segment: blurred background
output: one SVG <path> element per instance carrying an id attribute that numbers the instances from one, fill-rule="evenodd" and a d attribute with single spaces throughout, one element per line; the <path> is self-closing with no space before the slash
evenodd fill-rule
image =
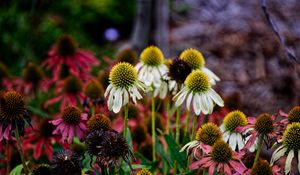
<path id="1" fill-rule="evenodd" d="M 102 60 L 105 55 L 113 60 L 117 52 L 124 48 L 134 48 L 139 54 L 142 49 L 151 44 L 155 44 L 161 48 L 166 58 L 176 58 L 184 49 L 192 47 L 200 50 L 206 58 L 206 66 L 215 72 L 221 78 L 221 82 L 216 85 L 215 89 L 222 94 L 224 98 L 232 98 L 235 104 L 248 115 L 255 115 L 262 112 L 277 113 L 279 109 L 288 111 L 294 106 L 300 103 L 300 69 L 299 65 L 300 45 L 300 0 L 272 0 L 267 3 L 270 14 L 276 24 L 285 43 L 294 53 L 299 63 L 287 57 L 284 48 L 268 24 L 262 9 L 260 1 L 220 0 L 130 0 L 123 1 L 119 0 L 62 0 L 58 1 L 48 0 L 0 0 L 0 61 L 8 66 L 10 73 L 17 76 L 21 74 L 22 68 L 29 62 L 41 63 L 47 56 L 48 51 L 60 35 L 65 33 L 73 36 L 78 42 L 80 47 L 91 50 L 96 53 L 97 58 L 102 62 L 102 68 L 106 63 Z M 93 72 L 97 73 L 101 67 Z"/>

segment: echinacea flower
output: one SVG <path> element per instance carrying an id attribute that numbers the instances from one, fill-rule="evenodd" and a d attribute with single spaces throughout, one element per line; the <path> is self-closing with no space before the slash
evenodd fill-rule
<path id="1" fill-rule="evenodd" d="M 131 64 L 134 65 L 137 63 L 138 57 L 137 53 L 134 49 L 130 48 L 126 48 L 128 49 L 123 49 L 118 52 L 116 56 L 116 60 L 119 62 L 126 62 Z"/>
<path id="2" fill-rule="evenodd" d="M 218 126 L 213 123 L 205 123 L 207 124 L 203 124 L 198 130 L 196 134 L 196 140 L 190 142 L 185 145 L 180 151 L 181 152 L 185 150 L 187 150 L 187 154 L 190 154 L 192 149 L 193 157 L 197 160 L 201 158 L 197 156 L 197 153 L 203 153 L 203 147 L 206 145 L 213 146 L 215 142 L 222 139 L 222 134 Z"/>
<path id="3" fill-rule="evenodd" d="M 164 58 L 163 54 L 159 48 L 155 46 L 149 46 L 143 50 L 140 56 L 141 60 L 135 67 L 135 68 L 138 72 L 138 79 L 146 85 L 146 86 L 155 88 L 154 89 L 154 96 L 155 96 L 159 95 L 161 99 L 165 98 L 165 97 L 167 93 L 168 87 L 167 83 L 163 80 L 163 75 L 164 77 L 167 73 L 167 66 L 163 63 Z"/>
<path id="4" fill-rule="evenodd" d="M 102 114 L 96 114 L 94 115 L 88 120 L 87 125 L 87 131 L 90 133 L 97 130 L 110 130 L 111 128 L 111 121 L 106 115 Z"/>
<path id="5" fill-rule="evenodd" d="M 299 161 L 300 155 L 300 123 L 296 122 L 292 122 L 294 123 L 289 124 L 286 129 L 284 133 L 283 138 L 278 141 L 278 143 L 282 143 L 282 145 L 277 148 L 273 153 L 271 159 L 271 165 L 273 165 L 278 159 L 286 154 L 287 154 L 287 157 L 285 163 L 285 174 L 289 174 L 290 171 L 292 166 L 292 161 L 295 156 L 298 160 L 298 172 L 300 172 L 300 159 Z"/>
<path id="6" fill-rule="evenodd" d="M 3 138 L 7 140 L 12 139 L 12 131 L 16 129 L 18 129 L 18 131 L 20 135 L 24 135 L 24 131 L 25 123 L 29 124 L 30 125 L 31 120 L 29 115 L 25 107 L 25 102 L 23 96 L 19 93 L 15 91 L 9 91 L 5 92 L 1 92 L 0 95 L 0 140 L 1 142 Z"/>
<path id="7" fill-rule="evenodd" d="M 51 123 L 56 126 L 56 128 L 53 132 L 53 134 L 63 135 L 62 136 L 62 141 L 64 142 L 71 143 L 75 135 L 82 139 L 84 138 L 84 135 L 86 131 L 86 128 L 85 123 L 87 119 L 87 114 L 82 114 L 80 110 L 76 107 L 74 106 L 70 106 L 65 108 L 61 115 L 57 116 L 61 118 L 50 121 L 50 123 Z"/>
<path id="8" fill-rule="evenodd" d="M 218 141 L 211 147 L 208 146 L 205 150 L 207 154 L 206 156 L 205 156 L 200 160 L 194 162 L 190 165 L 190 169 L 194 169 L 201 168 L 208 169 L 208 175 L 213 175 L 215 171 L 215 169 L 218 173 L 227 175 L 231 175 L 236 172 L 240 174 L 242 174 L 246 171 L 246 167 L 245 166 L 240 159 L 241 157 L 239 154 L 231 149 L 228 144 L 221 140 Z"/>
<path id="9" fill-rule="evenodd" d="M 169 90 L 172 91 L 173 94 L 176 94 L 182 88 L 184 83 L 187 76 L 191 73 L 192 69 L 188 63 L 181 59 L 176 59 L 170 63 L 168 72 L 166 78 L 168 80 L 169 86 Z"/>
<path id="10" fill-rule="evenodd" d="M 212 71 L 205 67 L 205 60 L 202 54 L 198 50 L 191 48 L 185 50 L 180 54 L 179 58 L 184 60 L 185 61 L 191 66 L 193 70 L 197 70 L 199 69 L 205 73 L 209 78 L 211 84 L 214 85 L 216 84 L 216 81 L 220 81 L 220 78 L 213 73 Z"/>
<path id="11" fill-rule="evenodd" d="M 52 161 L 51 162 L 51 170 L 52 174 L 59 175 L 82 175 L 82 165 L 80 157 L 76 154 L 70 151 L 63 151 L 54 155 L 54 157 Z"/>
<path id="12" fill-rule="evenodd" d="M 99 62 L 92 52 L 79 48 L 75 40 L 69 35 L 62 35 L 48 53 L 48 57 L 42 64 L 42 66 L 46 66 L 47 69 L 53 70 L 53 81 L 57 81 L 61 78 L 66 78 L 64 77 L 60 77 L 63 71 L 68 71 L 67 75 L 71 75 L 79 77 L 83 80 L 87 80 L 90 76 L 89 73 L 91 66 L 95 66 L 99 65 Z M 62 70 L 65 68 L 67 70 Z"/>
<path id="13" fill-rule="evenodd" d="M 223 140 L 227 143 L 229 143 L 229 146 L 234 150 L 240 150 L 243 148 L 244 148 L 246 141 L 243 137 L 243 133 L 241 132 L 237 132 L 236 129 L 240 126 L 244 126 L 248 124 L 248 122 L 245 114 L 242 112 L 238 110 L 236 110 L 231 112 L 226 115 L 223 121 L 223 123 L 220 127 L 221 130 L 223 134 Z"/>
<path id="14" fill-rule="evenodd" d="M 284 126 L 285 126 L 289 123 L 298 122 L 300 122 L 300 106 L 296 106 L 292 108 L 288 113 L 288 114 L 282 111 L 279 111 L 280 115 L 283 117 L 285 117 L 285 119 L 281 120 L 280 123 Z"/>
<path id="15" fill-rule="evenodd" d="M 270 165 L 266 160 L 258 160 L 258 162 L 254 164 L 254 166 L 249 171 L 245 172 L 245 175 L 283 175 L 280 173 L 280 169 L 279 167 L 275 165 L 271 166 Z"/>
<path id="16" fill-rule="evenodd" d="M 42 164 L 40 165 L 36 168 L 33 170 L 32 175 L 52 175 L 51 170 L 51 169 L 50 165 L 46 164 Z"/>
<path id="17" fill-rule="evenodd" d="M 270 148 L 276 140 L 277 133 L 273 130 L 278 126 L 275 122 L 275 117 L 270 115 L 266 113 L 263 113 L 256 118 L 254 117 L 248 117 L 248 125 L 242 126 L 237 128 L 237 131 L 240 132 L 244 133 L 247 135 L 251 135 L 247 138 L 247 142 L 245 146 L 245 149 L 249 149 L 251 147 L 256 147 L 256 145 L 254 145 L 257 141 L 259 137 L 262 137 L 263 141 L 269 145 Z"/>
<path id="18" fill-rule="evenodd" d="M 84 89 L 84 93 L 85 97 L 83 104 L 84 107 L 88 109 L 95 108 L 95 111 L 99 111 L 101 107 L 104 107 L 105 101 L 103 97 L 104 92 L 103 88 L 99 82 L 95 79 L 91 80 L 90 80 L 86 85 Z"/>
<path id="19" fill-rule="evenodd" d="M 152 173 L 147 169 L 143 169 L 139 171 L 136 175 L 152 175 Z"/>
<path id="20" fill-rule="evenodd" d="M 83 86 L 82 81 L 78 78 L 74 76 L 68 76 L 65 80 L 61 81 L 58 82 L 56 90 L 57 96 L 47 101 L 46 100 L 45 107 L 47 107 L 57 102 L 61 102 L 60 105 L 60 110 L 62 111 L 65 107 L 69 105 L 73 106 L 77 106 L 78 104 L 82 104 L 84 100 L 84 96 L 82 90 L 83 90 Z"/>
<path id="21" fill-rule="evenodd" d="M 104 95 L 106 98 L 109 94 L 108 101 L 108 106 L 109 110 L 113 110 L 114 113 L 118 113 L 120 111 L 121 107 L 129 103 L 129 100 L 130 96 L 135 104 L 137 100 L 142 99 L 142 95 L 140 94 L 139 90 L 145 91 L 145 89 L 143 83 L 138 80 L 136 71 L 132 65 L 128 63 L 122 62 L 123 63 L 119 63 L 113 67 L 111 71 L 109 76 L 110 84 L 107 88 Z"/>
<path id="22" fill-rule="evenodd" d="M 121 134 L 113 130 L 103 131 L 105 130 L 97 130 L 87 135 L 85 142 L 87 146 L 87 150 L 89 154 L 91 157 L 96 156 L 96 163 L 103 169 L 111 168 L 113 166 L 120 166 L 120 161 L 118 160 L 122 159 L 127 163 L 130 165 L 130 157 L 132 157 L 133 156 L 131 151 L 126 141 Z"/>
<path id="23" fill-rule="evenodd" d="M 176 100 L 175 105 L 176 107 L 180 106 L 186 99 L 186 108 L 190 110 L 190 106 L 193 106 L 193 109 L 196 115 L 199 115 L 202 111 L 204 115 L 205 114 L 211 114 L 213 110 L 214 106 L 214 103 L 222 107 L 224 104 L 223 100 L 221 98 L 212 88 L 207 75 L 201 71 L 199 70 L 195 70 L 188 75 L 184 83 L 184 87 L 172 98 Z"/>
<path id="24" fill-rule="evenodd" d="M 38 159 L 39 159 L 41 155 L 46 155 L 48 158 L 48 160 L 52 160 L 53 156 L 53 151 L 52 144 L 57 143 L 59 142 L 59 138 L 56 136 L 52 135 L 53 130 L 54 132 L 54 126 L 48 122 L 50 121 L 48 120 L 43 120 L 37 125 L 39 126 L 37 131 L 30 129 L 27 133 L 23 140 L 23 146 L 26 151 L 30 148 L 34 149 L 33 150 L 33 158 L 37 160 Z"/>

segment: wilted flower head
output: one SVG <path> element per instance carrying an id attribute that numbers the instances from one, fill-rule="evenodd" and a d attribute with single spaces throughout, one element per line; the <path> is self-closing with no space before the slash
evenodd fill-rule
<path id="1" fill-rule="evenodd" d="M 51 173 L 51 169 L 50 165 L 46 164 L 42 164 L 40 165 L 36 168 L 33 170 L 32 175 L 52 175 Z"/>
<path id="2" fill-rule="evenodd" d="M 209 78 L 210 83 L 213 85 L 217 82 L 215 81 L 220 81 L 219 77 L 215 75 L 212 71 L 205 67 L 205 60 L 202 54 L 198 50 L 191 48 L 185 50 L 180 54 L 179 58 L 180 58 L 189 64 L 193 70 L 197 70 L 199 69 L 205 73 Z"/>
<path id="3" fill-rule="evenodd" d="M 186 108 L 189 109 L 193 106 L 193 109 L 196 115 L 199 115 L 202 111 L 204 114 L 208 114 L 212 113 L 215 103 L 222 107 L 224 103 L 220 96 L 211 88 L 211 83 L 210 85 L 209 80 L 206 74 L 199 70 L 198 70 L 191 72 L 187 77 L 185 81 L 183 89 L 174 96 L 175 101 L 175 106 L 180 106 L 186 99 Z"/>
<path id="4" fill-rule="evenodd" d="M 104 95 L 106 97 L 107 97 L 109 93 L 108 102 L 108 106 L 109 110 L 113 110 L 114 113 L 118 113 L 120 111 L 121 107 L 125 105 L 129 103 L 129 100 L 130 96 L 135 104 L 137 99 L 141 99 L 142 97 L 139 91 L 140 90 L 145 91 L 143 83 L 138 80 L 137 77 L 137 73 L 133 66 L 132 65 L 128 63 L 122 62 L 123 63 L 119 63 L 113 67 L 111 71 L 109 76 L 110 84 L 107 88 Z"/>
<path id="5" fill-rule="evenodd" d="M 84 80 L 88 79 L 90 77 L 89 72 L 91 68 L 91 66 L 94 66 L 99 65 L 99 61 L 97 59 L 94 55 L 94 54 L 89 51 L 78 48 L 78 45 L 76 41 L 69 35 L 61 35 L 54 46 L 49 52 L 48 54 L 48 58 L 44 61 L 42 65 L 47 67 L 45 68 L 50 69 L 52 69 L 54 78 L 52 80 L 57 81 L 60 77 L 61 72 L 64 71 L 63 68 L 66 68 L 69 74 L 79 77 Z"/>
<path id="6" fill-rule="evenodd" d="M 85 123 L 87 119 L 87 114 L 82 114 L 82 113 L 79 108 L 78 108 L 74 106 L 69 106 L 64 109 L 61 115 L 58 116 L 61 118 L 50 121 L 50 123 L 51 123 L 56 126 L 56 128 L 53 132 L 53 134 L 63 135 L 62 136 L 62 141 L 64 142 L 71 143 L 75 135 L 82 139 L 84 138 L 84 135 L 86 131 L 86 128 Z"/>
<path id="7" fill-rule="evenodd" d="M 119 166 L 120 164 L 120 159 L 122 159 L 126 162 L 130 164 L 130 157 L 133 156 L 131 151 L 126 141 L 121 134 L 113 130 L 103 131 L 105 130 L 96 130 L 88 135 L 86 138 L 85 142 L 87 146 L 87 150 L 91 157 L 96 156 L 96 163 L 101 167 L 110 168 L 115 165 Z"/>
<path id="8" fill-rule="evenodd" d="M 15 129 L 17 125 L 20 135 L 24 135 L 24 129 L 25 123 L 26 121 L 29 125 L 30 123 L 30 118 L 28 113 L 25 107 L 25 103 L 24 99 L 22 95 L 15 91 L 9 91 L 5 92 L 1 92 L 0 95 L 0 142 L 4 137 L 7 141 L 9 139 L 11 135 L 11 131 Z"/>
<path id="9" fill-rule="evenodd" d="M 70 151 L 64 151 L 54 155 L 54 158 L 52 162 L 51 163 L 51 170 L 52 174 L 59 175 L 65 175 L 69 174 L 76 175 L 81 175 L 82 167 L 82 163 L 79 156 L 76 154 Z"/>

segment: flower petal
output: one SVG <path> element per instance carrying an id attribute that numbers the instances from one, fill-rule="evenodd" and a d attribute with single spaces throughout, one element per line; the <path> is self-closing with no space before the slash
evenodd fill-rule
<path id="1" fill-rule="evenodd" d="M 294 156 L 294 151 L 292 148 L 288 154 L 287 159 L 286 157 L 285 168 L 285 174 L 288 174 L 290 172 L 291 168 L 292 161 Z"/>

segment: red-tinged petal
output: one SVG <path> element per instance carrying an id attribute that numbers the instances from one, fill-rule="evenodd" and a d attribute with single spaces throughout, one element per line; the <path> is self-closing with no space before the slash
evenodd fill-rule
<path id="1" fill-rule="evenodd" d="M 85 138 L 84 137 L 84 132 L 85 131 L 81 130 L 82 129 L 78 126 L 75 127 L 76 136 L 77 136 L 81 139 Z"/>
<path id="2" fill-rule="evenodd" d="M 201 143 L 201 147 L 203 151 L 207 154 L 211 152 L 212 151 L 212 147 L 208 145 Z"/>
<path id="3" fill-rule="evenodd" d="M 86 113 L 83 113 L 81 116 L 81 120 L 86 121 L 88 116 Z"/>
<path id="4" fill-rule="evenodd" d="M 254 117 L 248 117 L 247 120 L 248 118 L 248 123 L 252 124 L 253 126 L 256 122 L 256 118 Z"/>
<path id="5" fill-rule="evenodd" d="M 45 152 L 49 160 L 51 161 L 53 157 L 53 150 L 52 146 L 49 142 L 45 142 Z"/>
<path id="6" fill-rule="evenodd" d="M 281 110 L 279 110 L 279 114 L 284 117 L 288 117 L 288 114 L 284 112 Z"/>
<path id="7" fill-rule="evenodd" d="M 48 106 L 53 104 L 61 100 L 62 96 L 60 95 L 47 101 L 46 102 L 44 105 L 45 108 L 49 107 Z"/>
<path id="8" fill-rule="evenodd" d="M 257 135 L 257 132 L 252 132 L 252 134 L 249 139 L 245 145 L 243 149 L 247 149 L 247 150 L 255 143 Z"/>
<path id="9" fill-rule="evenodd" d="M 243 163 L 239 161 L 239 162 L 231 160 L 230 162 L 229 160 L 229 163 L 233 169 L 242 174 L 247 170 L 247 169 Z"/>
<path id="10" fill-rule="evenodd" d="M 58 119 L 57 119 L 49 121 L 49 123 L 50 123 L 56 126 L 60 124 L 60 122 L 61 124 L 63 120 L 60 118 Z"/>
<path id="11" fill-rule="evenodd" d="M 231 175 L 232 173 L 231 169 L 228 164 L 225 163 L 224 166 L 224 174 L 227 175 Z"/>
<path id="12" fill-rule="evenodd" d="M 215 165 L 211 165 L 210 167 L 209 165 L 208 174 L 209 175 L 213 175 L 215 170 L 216 165 L 215 167 Z"/>
<path id="13" fill-rule="evenodd" d="M 68 139 L 68 143 L 72 143 L 72 142 L 74 135 L 74 126 L 73 128 L 70 124 L 68 131 L 68 137 L 67 135 Z"/>
<path id="14" fill-rule="evenodd" d="M 189 168 L 192 169 L 196 169 L 201 166 L 205 164 L 210 160 L 212 159 L 210 157 L 206 157 L 198 161 L 196 161 L 189 165 Z"/>
<path id="15" fill-rule="evenodd" d="M 35 160 L 36 158 L 36 160 L 41 156 L 43 143 L 45 141 L 42 139 L 40 139 L 35 145 L 33 156 Z"/>

